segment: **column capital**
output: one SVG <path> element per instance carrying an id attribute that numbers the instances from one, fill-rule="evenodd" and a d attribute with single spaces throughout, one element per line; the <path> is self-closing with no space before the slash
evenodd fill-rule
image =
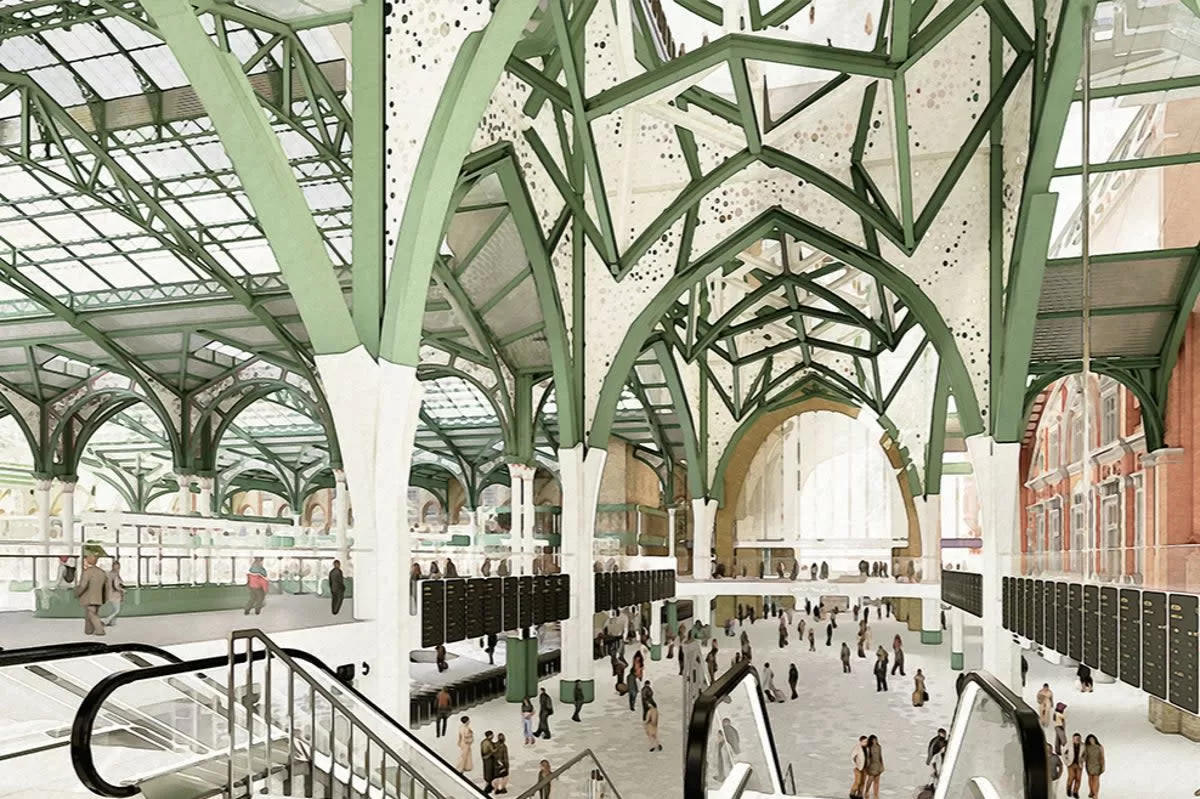
<path id="1" fill-rule="evenodd" d="M 184 472 L 176 472 L 174 475 L 178 486 L 181 488 L 186 488 L 190 487 L 192 481 L 196 476 L 196 474 Z"/>
<path id="2" fill-rule="evenodd" d="M 60 483 L 63 491 L 73 491 L 78 481 L 78 477 L 75 475 L 63 475 L 56 478 Z"/>
<path id="3" fill-rule="evenodd" d="M 51 476 L 34 475 L 34 486 L 36 491 L 49 491 L 53 485 L 54 480 Z"/>
<path id="4" fill-rule="evenodd" d="M 507 464 L 511 480 L 515 480 L 520 479 L 533 481 L 536 471 L 535 467 L 520 463 L 510 463 Z"/>
<path id="5" fill-rule="evenodd" d="M 215 480 L 214 476 L 210 475 L 200 475 L 197 479 L 202 490 L 210 490 L 213 488 Z"/>

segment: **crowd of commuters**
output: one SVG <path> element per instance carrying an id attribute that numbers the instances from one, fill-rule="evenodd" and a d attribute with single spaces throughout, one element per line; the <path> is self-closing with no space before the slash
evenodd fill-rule
<path id="1" fill-rule="evenodd" d="M 1060 701 L 1056 703 L 1053 691 L 1048 683 L 1044 683 L 1036 695 L 1039 719 L 1048 736 L 1053 735 L 1053 744 L 1047 742 L 1047 755 L 1050 761 L 1052 778 L 1057 781 L 1066 775 L 1066 796 L 1078 799 L 1083 779 L 1086 774 L 1089 795 L 1094 799 L 1100 799 L 1101 779 L 1106 767 L 1104 748 L 1096 735 L 1074 732 L 1068 741 L 1067 724 L 1067 705 Z M 1092 692 L 1094 684 L 1090 668 L 1081 664 L 1077 671 L 1080 692 Z"/>

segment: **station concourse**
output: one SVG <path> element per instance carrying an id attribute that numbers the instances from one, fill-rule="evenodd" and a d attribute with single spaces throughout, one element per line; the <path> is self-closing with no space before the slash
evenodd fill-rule
<path id="1" fill-rule="evenodd" d="M 509 793 L 519 797 L 933 797 L 1192 796 L 1200 778 L 1200 415 L 1200 204 L 1200 4 L 1183 0 L 0 0 L 0 796 L 450 798 Z"/>

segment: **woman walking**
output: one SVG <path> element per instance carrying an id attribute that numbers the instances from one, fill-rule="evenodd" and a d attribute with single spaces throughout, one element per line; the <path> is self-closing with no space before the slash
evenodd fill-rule
<path id="1" fill-rule="evenodd" d="M 536 740 L 533 734 L 533 725 L 534 711 L 533 704 L 528 696 L 522 699 L 520 711 L 522 722 L 523 741 L 524 745 L 534 745 Z"/>
<path id="2" fill-rule="evenodd" d="M 1053 693 L 1048 683 L 1044 683 L 1042 688 L 1037 692 L 1036 697 L 1038 708 L 1040 721 L 1043 727 L 1049 726 L 1051 722 L 1052 710 L 1054 706 L 1054 698 Z"/>
<path id="3" fill-rule="evenodd" d="M 1053 718 L 1055 734 L 1055 753 L 1061 755 L 1063 749 L 1066 745 L 1067 739 L 1065 728 L 1066 724 L 1065 712 L 1067 707 L 1064 703 L 1059 702 L 1056 706 Z"/>
<path id="4" fill-rule="evenodd" d="M 791 699 L 794 700 L 798 698 L 797 688 L 798 680 L 798 671 L 796 666 L 793 662 L 789 667 L 788 681 L 791 691 Z"/>
<path id="5" fill-rule="evenodd" d="M 538 778 L 539 784 L 539 790 L 538 799 L 550 799 L 551 795 L 551 783 L 548 781 L 552 773 L 552 769 L 548 760 L 542 759 L 539 764 Z"/>
<path id="6" fill-rule="evenodd" d="M 464 715 L 460 718 L 461 724 L 457 736 L 457 743 L 460 753 L 457 768 L 461 773 L 465 774 L 473 770 L 473 757 L 472 748 L 474 739 L 469 717 Z"/>
<path id="7" fill-rule="evenodd" d="M 925 678 L 921 669 L 917 669 L 914 678 L 914 691 L 912 697 L 913 707 L 922 707 L 928 699 L 928 695 L 926 692 Z"/>
<path id="8" fill-rule="evenodd" d="M 873 792 L 873 799 L 879 799 L 880 779 L 885 770 L 881 747 L 876 735 L 871 735 L 868 739 L 866 749 L 865 778 L 861 793 L 865 799 L 869 792 Z"/>
<path id="9" fill-rule="evenodd" d="M 662 751 L 662 746 L 659 740 L 658 735 L 659 711 L 656 704 L 649 707 L 645 715 L 644 726 L 645 732 L 650 744 L 649 752 Z"/>
<path id="10" fill-rule="evenodd" d="M 504 734 L 498 733 L 496 739 L 494 754 L 494 776 L 491 784 L 496 794 L 506 794 L 509 780 L 509 756 Z"/>
<path id="11" fill-rule="evenodd" d="M 1105 770 L 1105 754 L 1104 749 L 1094 734 L 1090 734 L 1086 737 L 1083 752 L 1083 764 L 1087 774 L 1089 790 L 1089 796 L 1093 799 L 1100 799 L 1100 778 Z"/>
<path id="12" fill-rule="evenodd" d="M 244 609 L 244 615 L 248 615 L 252 609 L 256 615 L 260 615 L 265 602 L 266 595 L 269 589 L 269 584 L 267 572 L 264 566 L 262 557 L 255 557 L 247 572 L 246 579 L 249 596 L 248 601 Z"/>

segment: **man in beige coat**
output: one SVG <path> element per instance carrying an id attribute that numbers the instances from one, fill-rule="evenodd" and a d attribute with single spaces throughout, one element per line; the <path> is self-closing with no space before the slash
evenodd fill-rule
<path id="1" fill-rule="evenodd" d="M 97 566 L 97 555 L 89 554 L 84 557 L 85 567 L 77 582 L 74 593 L 85 613 L 85 635 L 105 636 L 105 628 L 99 614 L 99 609 L 107 600 L 107 576 L 103 570 Z"/>

